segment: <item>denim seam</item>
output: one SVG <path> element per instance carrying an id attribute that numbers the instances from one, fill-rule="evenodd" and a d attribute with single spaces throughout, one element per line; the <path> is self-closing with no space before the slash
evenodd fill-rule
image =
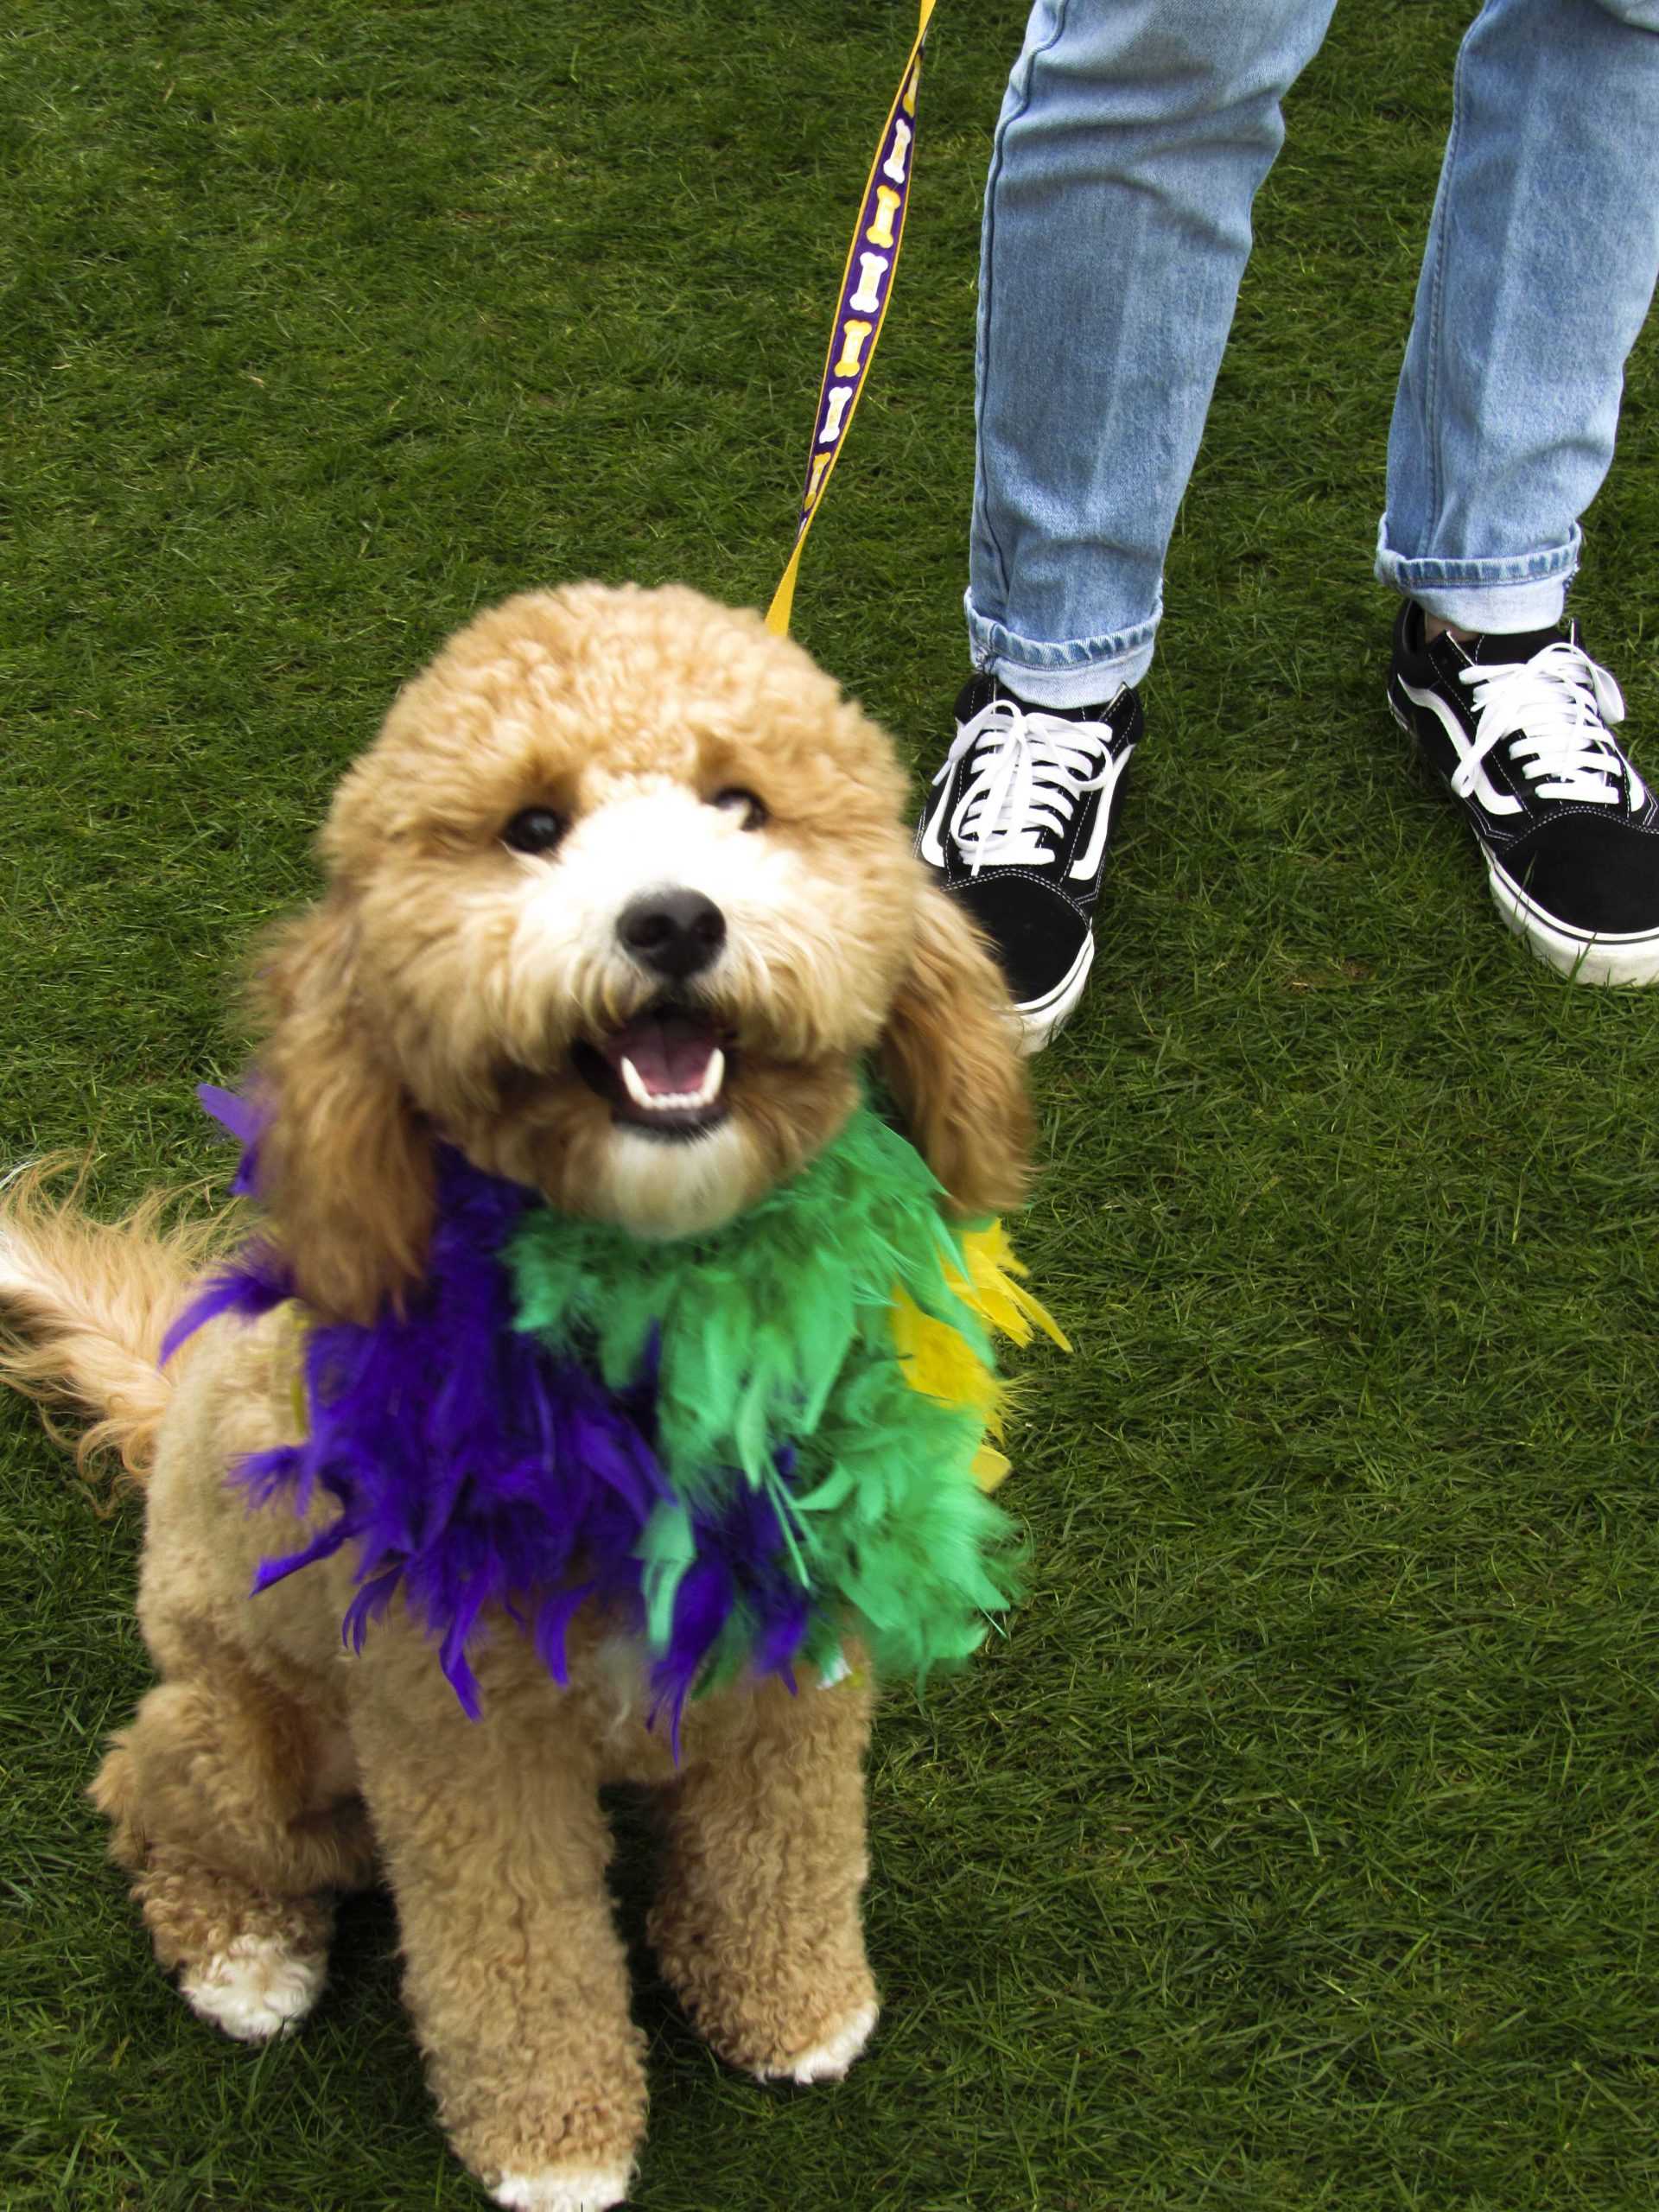
<path id="1" fill-rule="evenodd" d="M 1163 612 L 1160 603 L 1147 619 L 1119 631 L 1067 640 L 1029 639 L 998 619 L 988 616 L 975 607 L 969 598 L 966 609 L 969 624 L 993 658 L 1004 658 L 1033 669 L 1055 672 L 1089 666 L 1093 663 L 1128 658 L 1154 639 Z"/>
<path id="2" fill-rule="evenodd" d="M 1432 496 L 1431 516 L 1438 520 L 1443 506 L 1442 461 L 1439 419 L 1439 368 L 1443 344 L 1446 259 L 1452 220 L 1452 178 L 1464 111 L 1464 57 L 1461 44 L 1454 64 L 1452 117 L 1443 162 L 1443 193 L 1431 282 L 1431 328 L 1424 401 L 1425 422 Z"/>
<path id="3" fill-rule="evenodd" d="M 1379 548 L 1379 563 L 1387 579 L 1399 586 L 1419 584 L 1477 590 L 1553 582 L 1574 574 L 1580 556 L 1580 543 L 1572 538 L 1562 545 L 1525 556 L 1458 557 L 1401 555 L 1388 544 L 1385 535 Z"/>
<path id="4" fill-rule="evenodd" d="M 1052 35 L 1046 43 L 1031 53 L 1018 109 L 1001 120 L 995 135 L 992 162 L 986 188 L 982 290 L 976 374 L 975 505 L 977 518 L 995 558 L 1000 594 L 1005 606 L 1009 594 L 1006 556 L 991 525 L 984 482 L 983 443 L 983 396 L 989 388 L 989 350 L 992 309 L 990 274 L 994 256 L 995 225 L 995 194 L 1004 164 L 1003 149 L 1007 133 L 1030 109 L 1032 81 L 1039 59 L 1058 43 L 1064 34 L 1070 0 L 1057 0 Z"/>

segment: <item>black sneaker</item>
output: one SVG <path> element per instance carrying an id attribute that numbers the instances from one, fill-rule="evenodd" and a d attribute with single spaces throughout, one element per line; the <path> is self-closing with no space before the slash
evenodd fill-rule
<path id="1" fill-rule="evenodd" d="M 1142 733 L 1143 717 L 1135 692 L 1125 685 L 1106 704 L 1062 712 L 1028 706 L 994 678 L 982 675 L 969 681 L 957 702 L 957 734 L 918 825 L 915 849 L 989 938 L 1006 971 L 1027 1053 L 1039 1050 L 1068 1018 L 1081 997 L 1093 957 L 1092 918 L 1128 760 Z"/>
<path id="2" fill-rule="evenodd" d="M 1610 985 L 1659 982 L 1659 807 L 1611 732 L 1625 711 L 1618 684 L 1583 650 L 1577 630 L 1484 635 L 1461 642 L 1445 632 L 1426 643 L 1423 611 L 1408 601 L 1395 623 L 1388 700 L 1396 718 L 1461 802 L 1484 851 L 1491 894 L 1503 919 L 1541 959 L 1577 980 Z"/>

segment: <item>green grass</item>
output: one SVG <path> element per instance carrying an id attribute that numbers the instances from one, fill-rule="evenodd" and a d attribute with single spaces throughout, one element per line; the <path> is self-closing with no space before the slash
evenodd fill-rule
<path id="1" fill-rule="evenodd" d="M 1368 577 L 1386 426 L 1466 4 L 1350 6 L 1294 99 L 1204 453 L 1173 550 L 1146 747 L 1084 1012 L 1036 1071 L 1049 1166 L 1022 1240 L 1079 1356 L 1033 1361 L 1012 1503 L 1031 1524 L 1037 1586 L 1003 1642 L 927 1700 L 889 1699 L 874 1757 L 870 1936 L 889 2008 L 878 2044 L 842 2090 L 782 2096 L 721 2073 L 640 1967 L 654 2104 L 643 2212 L 1103 2212 L 1638 2206 L 1659 2191 L 1659 1529 L 1651 1479 L 1659 1382 L 1650 1260 L 1659 1224 L 1654 1002 L 1564 985 L 1499 931 L 1456 820 L 1406 765 L 1381 698 L 1388 607 Z M 524 584 L 594 573 L 764 601 L 782 563 L 844 231 L 915 11 L 907 0 L 309 0 L 270 5 L 15 0 L 0 29 L 0 833 L 6 847 L 0 1161 L 96 1134 L 107 1201 L 219 1166 L 190 1087 L 238 1062 L 224 986 L 252 928 L 307 893 L 311 826 L 397 683 L 476 605 Z M 98 1517 L 27 1412 L 0 1408 L 0 2201 L 21 2212 L 357 2212 L 482 2202 L 436 2135 L 396 1997 L 395 1929 L 383 1899 L 346 1911 L 332 1993 L 302 2037 L 257 2056 L 213 2040 L 156 1974 L 81 1789 L 147 1675 L 131 1620 L 135 1516 Z M 875 379 L 806 558 L 797 632 L 931 766 L 960 674 L 978 191 L 1024 0 L 946 0 L 938 16 L 906 266 Z M 1638 756 L 1659 773 L 1659 375 L 1650 340 L 1632 360 L 1618 464 L 1595 512 L 1575 607 L 1630 694 Z M 638 1837 L 621 1883 L 638 1926 Z"/>

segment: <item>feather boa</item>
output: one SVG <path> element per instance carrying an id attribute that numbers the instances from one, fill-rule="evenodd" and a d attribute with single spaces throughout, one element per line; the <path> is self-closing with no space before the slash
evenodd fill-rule
<path id="1" fill-rule="evenodd" d="M 353 1544 L 357 1586 L 342 1626 L 353 1647 L 398 1593 L 437 1643 L 439 1662 L 468 1713 L 480 1710 L 468 1649 L 491 1611 L 517 1622 L 556 1681 L 567 1681 L 567 1630 L 588 1605 L 645 1639 L 657 1716 L 668 1713 L 676 1747 L 686 1700 L 738 1673 L 835 1672 L 844 1634 L 858 1636 L 880 1670 L 916 1675 L 969 1655 L 1014 1592 L 1014 1527 L 984 1493 L 983 1436 L 1001 1411 L 987 1323 L 1025 1340 L 1033 1322 L 1065 1341 L 1009 1271 L 1016 1268 L 996 1225 L 965 1236 L 946 1225 L 938 1186 L 914 1149 L 866 1106 L 801 1173 L 716 1234 L 658 1243 L 550 1211 L 534 1193 L 439 1150 L 437 1219 L 426 1281 L 402 1314 L 385 1311 L 372 1325 L 311 1324 L 303 1330 L 303 1440 L 251 1456 L 233 1471 L 253 1501 L 337 1508 L 302 1548 L 261 1565 L 256 1590 Z M 285 1262 L 257 1238 L 203 1289 L 169 1334 L 163 1357 L 213 1315 L 268 1312 L 295 1294 Z M 206 1092 L 203 1100 L 249 1147 L 238 1184 L 257 1189 L 257 1135 L 245 1103 Z"/>

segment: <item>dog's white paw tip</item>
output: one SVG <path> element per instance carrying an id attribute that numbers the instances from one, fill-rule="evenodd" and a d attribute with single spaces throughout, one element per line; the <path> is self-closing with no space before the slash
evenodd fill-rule
<path id="1" fill-rule="evenodd" d="M 313 2008 L 323 1986 L 326 1962 L 320 1957 L 296 1955 L 276 1938 L 245 1935 L 233 1939 L 226 1951 L 180 1978 L 180 1992 L 197 2014 L 238 2040 L 257 2044 L 292 2028 Z"/>
<path id="2" fill-rule="evenodd" d="M 504 2173 L 491 2194 L 495 2202 L 514 2212 L 605 2212 L 626 2202 L 631 2176 L 628 2168 L 600 2169 L 559 2167 L 524 2175 Z"/>
<path id="3" fill-rule="evenodd" d="M 786 2079 L 802 2087 L 842 2079 L 868 2042 L 878 2018 L 878 2007 L 872 2003 L 851 2016 L 838 2031 L 766 2078 Z"/>

